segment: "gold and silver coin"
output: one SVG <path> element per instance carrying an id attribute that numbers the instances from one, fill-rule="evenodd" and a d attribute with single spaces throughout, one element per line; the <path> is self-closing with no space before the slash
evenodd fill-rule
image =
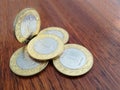
<path id="1" fill-rule="evenodd" d="M 34 38 L 28 43 L 27 50 L 30 56 L 36 59 L 42 60 L 46 60 L 51 59 L 59 55 L 63 52 L 64 48 L 64 44 L 61 39 L 56 36 L 52 35 L 47 35 L 43 34 L 45 35 L 39 35 Z"/>
<path id="2" fill-rule="evenodd" d="M 66 75 L 71 76 L 77 76 L 82 75 L 86 73 L 92 68 L 93 64 L 93 57 L 90 51 L 84 47 L 80 45 L 74 44 L 67 44 L 66 43 L 65 48 L 61 56 L 58 57 L 53 60 L 53 63 L 56 69 L 60 72 Z"/>
<path id="3" fill-rule="evenodd" d="M 16 51 L 15 52 L 12 56 L 10 60 L 10 64 L 9 65 L 11 70 L 16 74 L 22 76 L 30 76 L 36 74 L 44 69 L 46 69 L 44 68 L 48 65 L 48 61 L 40 62 L 39 62 L 32 58 L 28 55 L 26 47 L 23 47 L 21 48 Z"/>
<path id="4" fill-rule="evenodd" d="M 35 9 L 29 8 L 25 8 L 27 9 L 23 9 L 16 17 L 14 23 L 15 35 L 18 41 L 22 43 L 26 41 L 27 41 L 27 39 L 31 38 L 39 33 L 39 31 L 41 23 L 40 18 L 38 13 Z"/>
<path id="5" fill-rule="evenodd" d="M 45 34 L 49 34 L 58 36 L 64 43 L 67 43 L 69 39 L 69 35 L 67 31 L 65 29 L 58 27 L 49 27 L 47 28 L 46 28 L 40 31 L 41 32 L 37 35 Z"/>

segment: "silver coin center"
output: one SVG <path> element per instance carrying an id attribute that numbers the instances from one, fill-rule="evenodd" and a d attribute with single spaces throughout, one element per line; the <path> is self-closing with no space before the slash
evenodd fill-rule
<path id="1" fill-rule="evenodd" d="M 21 24 L 21 32 L 22 36 L 26 38 L 27 37 L 29 37 L 32 33 L 36 31 L 37 25 L 37 21 L 35 16 L 31 14 L 26 16 L 25 16 Z"/>
<path id="2" fill-rule="evenodd" d="M 40 63 L 38 63 L 31 58 L 29 56 L 27 53 L 28 52 L 20 52 L 18 58 L 17 57 L 16 63 L 20 68 L 25 69 L 32 69 L 37 67 Z"/>
<path id="3" fill-rule="evenodd" d="M 62 64 L 63 65 L 68 68 L 72 69 L 76 69 L 81 68 L 84 64 L 85 66 L 86 60 L 87 62 L 85 54 L 81 51 L 75 48 L 68 48 L 70 49 L 65 49 L 65 50 L 61 56 L 60 57 L 60 61 Z"/>
<path id="4" fill-rule="evenodd" d="M 53 52 L 57 49 L 58 44 L 56 40 L 52 38 L 43 38 L 45 39 L 38 40 L 35 42 L 34 47 L 35 51 L 41 54 L 49 54 Z"/>
<path id="5" fill-rule="evenodd" d="M 64 37 L 63 33 L 57 30 L 49 30 L 43 33 L 48 34 L 50 34 L 55 35 L 62 39 L 64 38 Z"/>

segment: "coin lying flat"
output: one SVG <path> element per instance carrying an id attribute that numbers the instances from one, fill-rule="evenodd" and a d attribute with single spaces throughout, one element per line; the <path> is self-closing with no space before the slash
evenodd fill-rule
<path id="1" fill-rule="evenodd" d="M 45 34 L 50 34 L 58 36 L 64 43 L 67 43 L 69 38 L 69 35 L 67 31 L 62 28 L 58 27 L 49 27 L 47 28 L 46 28 L 41 31 L 40 32 L 38 35 Z"/>
<path id="2" fill-rule="evenodd" d="M 8 65 L 10 65 L 10 69 L 16 74 L 22 76 L 30 76 L 36 74 L 41 71 L 48 65 L 48 61 L 40 62 L 37 61 L 32 58 L 28 55 L 27 50 L 25 47 L 21 47 L 23 48 L 18 49 L 12 56 L 10 60 L 10 64 Z"/>
<path id="3" fill-rule="evenodd" d="M 42 35 L 38 36 L 32 39 L 28 44 L 27 49 L 30 56 L 36 59 L 43 60 L 47 60 L 55 57 L 59 55 L 63 52 L 64 46 L 64 44 L 61 40 L 61 39 L 56 36 L 52 35 Z"/>
<path id="4" fill-rule="evenodd" d="M 16 17 L 14 23 L 15 35 L 18 41 L 22 43 L 26 41 L 28 41 L 26 40 L 38 34 L 39 32 L 41 22 L 40 19 L 38 12 L 34 9 L 30 8 L 25 8 L 27 9 L 23 9 Z"/>
<path id="5" fill-rule="evenodd" d="M 53 60 L 53 63 L 56 69 L 60 72 L 66 75 L 71 76 L 77 76 L 82 75 L 86 73 L 92 68 L 93 64 L 93 57 L 89 50 L 88 50 L 84 47 L 80 45 L 74 44 L 69 44 L 65 45 L 65 48 L 61 56 L 58 57 Z"/>

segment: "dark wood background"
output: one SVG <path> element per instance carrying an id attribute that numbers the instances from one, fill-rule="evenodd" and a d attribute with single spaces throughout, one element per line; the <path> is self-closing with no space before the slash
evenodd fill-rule
<path id="1" fill-rule="evenodd" d="M 0 90 L 120 90 L 120 0 L 0 0 Z M 14 51 L 23 46 L 23 44 L 20 44 L 15 38 L 13 32 L 13 22 L 17 13 L 21 10 L 28 7 L 31 7 L 36 9 L 39 13 L 40 14 L 42 23 L 41 28 L 42 29 L 49 26 L 58 26 L 66 29 L 69 33 L 70 34 L 70 38 L 69 42 L 71 43 L 75 43 L 83 45 L 91 51 L 94 57 L 94 65 L 90 72 L 85 75 L 77 77 L 68 77 L 57 72 L 55 68 L 53 66 L 51 61 L 50 63 L 44 71 L 32 77 L 28 77 L 26 78 L 17 76 L 13 73 L 10 70 L 9 66 L 9 62 L 10 58 Z"/>

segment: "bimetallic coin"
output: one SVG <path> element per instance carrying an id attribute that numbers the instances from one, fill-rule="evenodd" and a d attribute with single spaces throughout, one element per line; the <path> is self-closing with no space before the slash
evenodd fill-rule
<path id="1" fill-rule="evenodd" d="M 52 35 L 42 35 L 38 36 L 32 39 L 28 44 L 27 49 L 30 56 L 36 59 L 43 60 L 47 60 L 55 57 L 59 55 L 63 52 L 64 46 L 64 44 L 61 40 L 61 39 L 56 36 Z"/>
<path id="2" fill-rule="evenodd" d="M 89 50 L 88 50 L 84 47 L 80 45 L 74 44 L 67 44 L 66 43 L 65 48 L 61 56 L 58 57 L 53 60 L 53 63 L 56 69 L 62 73 L 69 76 L 77 76 L 82 75 L 86 73 L 92 68 L 93 64 L 93 57 Z"/>
<path id="3" fill-rule="evenodd" d="M 16 15 L 13 25 L 15 31 L 15 27 L 17 22 L 20 15 L 28 10 L 33 9 L 31 8 L 26 8 L 22 10 Z"/>
<path id="4" fill-rule="evenodd" d="M 16 17 L 15 21 L 14 22 L 15 35 L 18 41 L 22 43 L 26 41 L 30 38 L 38 34 L 39 32 L 41 22 L 40 19 L 39 15 L 37 11 L 31 8 L 26 8 L 28 9 L 23 9 Z"/>
<path id="5" fill-rule="evenodd" d="M 30 76 L 38 73 L 44 69 L 46 69 L 44 68 L 48 65 L 48 61 L 40 62 L 37 61 L 30 57 L 28 53 L 27 54 L 27 49 L 25 47 L 21 47 L 23 48 L 18 49 L 12 56 L 10 60 L 10 69 L 16 74 L 22 76 Z"/>
<path id="6" fill-rule="evenodd" d="M 47 28 L 46 28 L 41 31 L 40 32 L 38 35 L 45 34 L 50 34 L 58 36 L 64 43 L 67 43 L 69 39 L 69 35 L 67 31 L 65 29 L 58 27 L 49 27 Z"/>

